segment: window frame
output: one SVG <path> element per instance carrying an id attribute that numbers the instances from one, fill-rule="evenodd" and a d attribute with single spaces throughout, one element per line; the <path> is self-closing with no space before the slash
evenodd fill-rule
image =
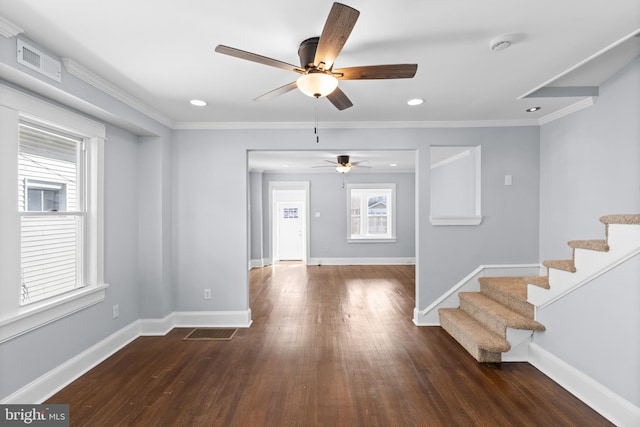
<path id="1" fill-rule="evenodd" d="M 34 140 L 33 131 L 72 142 L 74 146 L 73 167 L 74 174 L 73 186 L 74 192 L 73 203 L 68 204 L 67 183 L 52 180 L 25 178 L 22 189 L 24 200 L 18 207 L 21 224 L 21 307 L 23 307 L 68 293 L 86 286 L 87 278 L 85 274 L 87 270 L 86 249 L 87 238 L 86 227 L 87 223 L 86 192 L 85 184 L 90 181 L 86 175 L 85 163 L 87 159 L 86 136 L 66 135 L 60 128 L 43 127 L 42 123 L 29 122 L 21 119 L 18 127 L 29 129 L 33 134 L 26 137 Z M 73 233 L 74 245 L 73 254 L 75 259 L 73 265 L 73 275 L 60 274 L 52 286 L 43 285 L 39 293 L 37 287 L 33 287 L 33 299 L 25 283 L 25 278 L 44 273 L 40 269 L 40 263 L 37 268 L 25 267 L 33 262 L 32 253 L 24 258 L 22 237 L 25 231 L 23 227 L 27 223 L 29 228 L 34 227 L 36 232 L 41 221 L 68 221 L 72 216 L 75 224 Z M 41 175 L 52 174 L 63 178 L 64 162 L 71 159 L 62 160 L 51 154 L 24 152 L 22 130 L 20 130 L 19 145 L 19 178 L 32 174 Z M 64 191 L 64 205 L 55 210 L 30 210 L 29 188 L 44 189 L 55 186 Z M 41 250 L 46 252 L 51 251 L 46 242 L 42 242 Z M 46 271 L 47 279 L 51 278 L 52 271 Z M 50 172 L 49 167 L 61 168 Z M 25 169 L 21 169 L 21 163 L 25 163 Z M 51 258 L 47 258 L 47 263 L 51 263 Z M 29 287 L 36 284 L 29 282 Z M 52 285 L 51 280 L 47 285 Z M 70 204 L 73 209 L 69 210 Z"/>
<path id="2" fill-rule="evenodd" d="M 397 216 L 396 205 L 396 183 L 352 183 L 346 185 L 346 196 L 347 242 L 352 243 L 391 243 L 396 242 L 396 220 Z M 389 228 L 389 232 L 387 236 L 373 235 L 353 235 L 351 231 L 352 211 L 351 206 L 352 190 L 364 191 L 366 195 L 379 191 L 389 192 L 388 201 L 387 227 Z M 367 218 L 366 209 L 361 209 L 361 224 L 365 223 L 362 219 L 364 214 L 364 218 Z M 366 206 L 366 202 L 361 202 Z"/>
<path id="3" fill-rule="evenodd" d="M 18 211 L 18 195 L 14 185 L 0 186 L 0 233 L 4 237 L 0 242 L 0 325 L 0 343 L 4 342 L 105 300 L 108 284 L 104 283 L 104 146 L 106 132 L 105 125 L 5 85 L 0 85 L 0 171 L 0 182 L 16 182 L 18 175 L 19 132 L 18 125 L 20 121 L 36 123 L 84 137 L 86 152 L 86 217 L 84 249 L 86 286 L 54 297 L 21 306 L 20 301 L 21 292 L 20 279 L 20 215 Z"/>

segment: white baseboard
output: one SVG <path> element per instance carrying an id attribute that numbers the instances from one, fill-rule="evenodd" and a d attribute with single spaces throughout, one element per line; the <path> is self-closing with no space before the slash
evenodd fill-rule
<path id="1" fill-rule="evenodd" d="M 253 269 L 254 268 L 259 268 L 263 267 L 267 264 L 264 259 L 251 259 L 249 262 L 249 270 Z"/>
<path id="2" fill-rule="evenodd" d="M 139 336 L 139 321 L 135 321 L 77 355 L 3 399 L 1 403 L 6 404 L 33 404 L 42 402 L 91 369 L 128 344 Z"/>
<path id="3" fill-rule="evenodd" d="M 161 319 L 141 319 L 133 322 L 79 354 L 38 378 L 0 401 L 3 404 L 28 404 L 41 403 L 122 348 L 140 336 L 163 336 L 175 327 L 249 327 L 252 322 L 250 309 L 243 311 L 196 312 L 174 312 Z"/>
<path id="4" fill-rule="evenodd" d="M 211 311 L 201 312 L 173 312 L 173 327 L 222 327 L 245 328 L 250 326 L 252 322 L 251 317 L 251 309 L 243 311 L 225 311 L 215 312 Z"/>
<path id="5" fill-rule="evenodd" d="M 415 257 L 376 258 L 321 258 L 309 258 L 307 262 L 308 265 L 411 265 L 415 264 Z"/>
<path id="6" fill-rule="evenodd" d="M 529 346 L 529 363 L 546 375 L 617 426 L 624 427 L 640 426 L 640 408 L 612 391 L 556 356 L 532 342 Z"/>

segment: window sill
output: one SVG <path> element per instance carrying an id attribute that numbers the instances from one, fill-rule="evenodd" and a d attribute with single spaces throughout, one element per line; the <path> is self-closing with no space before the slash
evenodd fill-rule
<path id="1" fill-rule="evenodd" d="M 349 243 L 393 243 L 397 242 L 395 237 L 391 238 L 348 238 L 347 241 Z"/>
<path id="2" fill-rule="evenodd" d="M 482 220 L 482 216 L 452 216 L 450 217 L 430 217 L 430 221 L 432 225 L 479 225 Z"/>
<path id="3" fill-rule="evenodd" d="M 96 286 L 86 287 L 79 290 L 21 308 L 15 313 L 0 319 L 0 343 L 4 342 L 31 331 L 105 300 L 106 290 L 109 284 L 101 284 Z"/>

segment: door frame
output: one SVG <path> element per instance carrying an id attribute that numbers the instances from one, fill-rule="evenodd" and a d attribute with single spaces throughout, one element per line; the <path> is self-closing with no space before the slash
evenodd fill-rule
<path id="1" fill-rule="evenodd" d="M 269 181 L 268 189 L 269 207 L 268 213 L 269 217 L 269 240 L 268 244 L 269 252 L 269 259 L 272 266 L 275 261 L 274 246 L 275 226 L 276 217 L 274 214 L 275 205 L 274 196 L 274 191 L 290 191 L 292 190 L 304 192 L 304 198 L 303 202 L 304 210 L 304 219 L 303 235 L 304 245 L 302 262 L 306 264 L 310 256 L 310 232 L 309 193 L 310 185 L 309 181 Z"/>

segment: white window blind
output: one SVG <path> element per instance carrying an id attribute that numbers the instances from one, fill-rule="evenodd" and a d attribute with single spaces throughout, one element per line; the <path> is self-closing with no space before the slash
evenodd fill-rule
<path id="1" fill-rule="evenodd" d="M 84 160 L 83 139 L 53 129 L 49 129 L 30 123 L 22 122 L 19 127 L 18 196 L 21 225 L 21 306 L 68 292 L 84 285 L 83 272 L 83 262 L 84 228 L 86 212 L 84 206 L 83 187 Z"/>

